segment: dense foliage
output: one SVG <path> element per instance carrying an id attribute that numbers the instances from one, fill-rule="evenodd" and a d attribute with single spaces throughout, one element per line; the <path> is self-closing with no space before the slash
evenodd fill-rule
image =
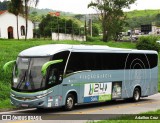
<path id="1" fill-rule="evenodd" d="M 8 8 L 9 1 L 5 1 L 1 2 L 0 0 L 0 10 L 7 10 Z"/>
<path id="2" fill-rule="evenodd" d="M 140 50 L 154 50 L 158 52 L 160 51 L 160 44 L 155 41 L 158 41 L 159 37 L 151 36 L 143 36 L 139 38 L 137 44 L 136 43 L 136 48 Z"/>
<path id="3" fill-rule="evenodd" d="M 125 8 L 127 8 L 131 5 L 129 4 L 133 4 L 136 0 L 122 0 L 124 1 L 116 0 L 93 0 L 88 6 L 88 7 L 92 7 L 98 11 L 99 11 L 99 13 L 102 25 L 103 33 L 103 41 L 107 41 L 111 39 L 112 38 L 116 40 L 117 40 L 118 35 L 122 30 L 125 23 L 124 20 L 125 18 L 124 13 L 122 9 Z"/>
<path id="4" fill-rule="evenodd" d="M 129 18 L 125 21 L 128 23 L 128 28 L 132 29 L 136 28 L 140 28 L 142 26 L 140 25 L 150 24 L 154 23 L 156 26 L 160 26 L 160 14 L 158 13 L 154 15 L 141 16 Z"/>
<path id="5" fill-rule="evenodd" d="M 77 35 L 83 35 L 84 33 L 84 27 L 82 27 L 82 23 L 78 20 L 73 18 L 66 18 L 62 17 L 52 16 L 48 14 L 46 17 L 44 17 L 39 25 L 39 30 L 41 35 L 45 37 L 48 36 L 50 37 L 51 36 L 51 32 L 70 34 Z"/>

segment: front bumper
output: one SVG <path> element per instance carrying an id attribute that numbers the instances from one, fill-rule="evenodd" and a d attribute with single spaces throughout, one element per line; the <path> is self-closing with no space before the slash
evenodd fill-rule
<path id="1" fill-rule="evenodd" d="M 24 98 L 24 100 L 19 100 L 11 96 L 10 99 L 11 97 L 11 104 L 17 107 L 33 108 L 47 108 L 48 106 L 47 97 L 45 97 L 40 99 L 28 100 Z"/>

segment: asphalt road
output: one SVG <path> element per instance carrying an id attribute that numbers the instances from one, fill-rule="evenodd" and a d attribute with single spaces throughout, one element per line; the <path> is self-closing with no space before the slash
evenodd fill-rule
<path id="1" fill-rule="evenodd" d="M 17 117 L 14 117 L 15 121 L 7 120 L 0 121 L 2 123 L 43 123 L 41 122 L 49 123 L 53 123 L 53 119 L 54 121 L 54 123 L 62 123 L 66 122 L 71 123 L 77 122 L 75 123 L 80 123 L 89 121 L 106 119 L 115 117 L 119 117 L 119 115 L 130 114 L 136 114 L 149 111 L 154 111 L 158 109 L 160 109 L 160 93 L 157 94 L 144 98 L 143 98 L 138 102 L 133 102 L 126 100 L 111 101 L 111 102 L 101 103 L 82 105 L 76 106 L 74 110 L 72 111 L 67 112 L 62 109 L 63 108 L 53 109 L 40 110 L 32 109 L 22 110 L 6 112 L 0 112 L 0 116 L 4 118 L 5 120 L 5 115 L 8 114 L 13 116 L 17 116 Z M 25 120 L 26 116 L 28 119 L 28 115 L 33 117 L 29 117 L 31 120 L 31 118 L 44 119 L 41 121 Z M 23 120 L 18 121 L 15 119 L 19 117 L 18 116 L 20 116 L 19 118 Z"/>

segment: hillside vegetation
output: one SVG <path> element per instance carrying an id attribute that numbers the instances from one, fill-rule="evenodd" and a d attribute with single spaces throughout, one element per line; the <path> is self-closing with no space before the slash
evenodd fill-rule
<path id="1" fill-rule="evenodd" d="M 50 12 L 60 12 L 63 17 L 64 15 L 67 16 L 73 16 L 74 14 L 69 12 L 65 12 L 57 10 L 49 9 L 48 8 L 42 9 L 35 8 L 31 8 L 30 10 L 30 14 L 33 12 L 37 12 L 38 15 L 46 15 Z"/>
<path id="2" fill-rule="evenodd" d="M 125 13 L 127 18 L 126 17 L 126 21 L 128 25 L 127 24 L 126 28 L 131 29 L 139 28 L 140 30 L 141 25 L 152 24 L 154 23 L 156 26 L 160 26 L 160 10 L 136 10 L 128 12 Z"/>
<path id="3" fill-rule="evenodd" d="M 160 9 L 156 10 L 135 10 L 127 12 L 125 12 L 125 13 L 128 19 L 129 18 L 139 17 L 150 16 L 157 16 L 155 15 L 160 14 Z M 30 14 L 33 12 L 37 12 L 38 15 L 45 15 L 49 13 L 50 12 L 56 12 L 57 11 L 61 13 L 61 15 L 66 16 L 74 16 L 75 14 L 69 12 L 65 12 L 56 10 L 48 9 L 47 8 L 45 9 L 31 8 L 30 10 Z"/>
<path id="4" fill-rule="evenodd" d="M 135 10 L 127 12 L 124 13 L 126 14 L 128 18 L 140 17 L 149 16 L 157 16 L 155 15 L 160 14 L 160 9 L 156 10 Z"/>
<path id="5" fill-rule="evenodd" d="M 126 24 L 125 29 L 130 29 L 139 28 L 142 26 L 140 25 L 150 24 L 154 23 L 156 26 L 160 26 L 160 10 L 135 10 L 133 11 L 125 12 L 127 25 Z M 32 8 L 30 12 L 30 18 L 31 20 L 35 20 L 36 15 L 39 19 L 39 22 L 42 18 L 42 15 L 45 15 L 52 11 L 56 12 L 55 11 L 57 10 L 45 9 L 38 9 Z M 67 17 L 70 16 L 74 17 L 79 16 L 81 16 L 81 18 L 78 18 L 82 21 L 84 21 L 84 15 L 80 15 L 78 14 L 76 15 L 72 13 L 62 12 L 61 11 L 61 16 Z M 93 22 L 95 18 L 96 20 L 97 18 L 97 16 L 96 18 L 94 14 L 93 16 Z M 86 15 L 86 18 L 89 18 L 89 15 Z M 33 14 L 36 12 L 38 14 Z"/>

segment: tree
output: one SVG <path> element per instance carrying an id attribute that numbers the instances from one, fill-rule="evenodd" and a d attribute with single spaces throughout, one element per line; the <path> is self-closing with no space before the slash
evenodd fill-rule
<path id="1" fill-rule="evenodd" d="M 8 6 L 8 11 L 12 13 L 16 16 L 17 21 L 17 37 L 19 41 L 19 24 L 18 23 L 19 23 L 18 19 L 18 15 L 21 13 L 23 13 L 23 2 L 20 0 L 11 0 L 11 1 Z"/>
<path id="2" fill-rule="evenodd" d="M 155 19 L 155 16 L 151 15 L 153 16 L 138 16 L 137 18 L 137 16 L 130 18 L 129 17 L 126 21 L 128 24 L 128 26 L 130 29 L 139 28 L 141 27 L 141 25 L 151 24 L 152 22 L 156 22 L 156 24 L 158 27 L 157 22 L 158 20 Z"/>
<path id="3" fill-rule="evenodd" d="M 81 22 L 79 20 L 71 18 L 67 19 L 63 17 L 60 17 L 52 16 L 48 14 L 45 18 L 43 15 L 43 18 L 40 24 L 39 25 L 39 30 L 41 35 L 43 35 L 43 37 L 49 36 L 50 37 L 52 32 L 61 33 L 72 34 L 79 35 L 81 30 L 80 31 L 81 26 Z"/>
<path id="4" fill-rule="evenodd" d="M 5 1 L 1 2 L 0 0 L 0 10 L 7 10 L 8 8 L 8 4 L 11 2 L 9 1 Z"/>
<path id="5" fill-rule="evenodd" d="M 92 35 L 96 37 L 97 36 L 99 36 L 100 32 L 100 27 L 97 23 L 93 23 L 92 26 Z"/>
<path id="6" fill-rule="evenodd" d="M 94 0 L 94 2 L 91 2 L 88 6 L 88 7 L 92 7 L 97 10 L 100 16 L 100 18 L 103 30 L 103 41 L 107 41 L 111 38 L 117 33 L 117 29 L 121 27 L 124 24 L 122 24 L 124 21 L 124 14 L 122 9 L 125 8 L 129 8 L 129 5 L 134 3 L 137 0 Z M 116 23 L 116 26 L 114 26 L 115 25 Z M 113 29 L 113 25 L 114 27 Z"/>
<path id="7" fill-rule="evenodd" d="M 40 0 L 24 0 L 24 5 L 25 13 L 26 27 L 25 40 L 27 40 L 28 24 L 28 20 L 29 10 L 29 6 L 33 6 L 31 5 L 37 6 L 37 5 L 39 1 Z"/>
<path id="8" fill-rule="evenodd" d="M 37 15 L 39 14 L 35 11 L 33 11 L 33 12 L 29 14 L 29 19 L 33 21 L 34 22 L 40 22 L 42 19 L 40 15 Z"/>
<path id="9" fill-rule="evenodd" d="M 82 14 L 78 14 L 74 16 L 76 18 L 80 20 L 84 18 L 84 15 Z"/>

